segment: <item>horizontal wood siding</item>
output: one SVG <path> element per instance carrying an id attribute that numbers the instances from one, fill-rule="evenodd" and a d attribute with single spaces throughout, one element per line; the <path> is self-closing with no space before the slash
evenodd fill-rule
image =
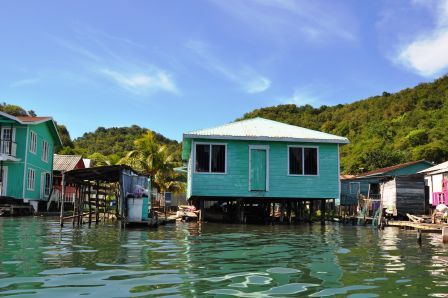
<path id="1" fill-rule="evenodd" d="M 262 197 L 285 198 L 338 198 L 339 185 L 338 168 L 338 144 L 305 143 L 245 141 L 229 140 L 213 140 L 214 143 L 227 143 L 227 174 L 199 173 L 190 173 L 191 177 L 190 187 L 192 196 L 242 197 Z M 319 147 L 319 176 L 288 176 L 288 145 L 292 145 L 315 146 Z M 261 191 L 249 191 L 249 145 L 269 145 L 269 191 L 265 192 Z M 199 139 L 195 142 L 206 142 L 208 141 Z"/>
<path id="2" fill-rule="evenodd" d="M 425 213 L 425 185 L 423 176 L 404 176 L 402 177 L 398 177 L 394 180 L 396 180 L 397 196 L 397 200 L 396 204 L 398 213 L 404 215 L 408 213 L 416 215 L 420 215 Z"/>
<path id="3" fill-rule="evenodd" d="M 29 152 L 29 143 L 26 150 L 28 150 L 28 158 L 26 166 L 26 172 L 24 181 L 25 183 L 25 195 L 24 199 L 35 200 L 44 200 L 47 198 L 41 198 L 41 177 L 42 173 L 50 173 L 52 178 L 53 166 L 53 157 L 55 145 L 55 141 L 50 128 L 50 122 L 40 123 L 42 124 L 32 125 L 29 126 L 29 134 L 32 131 L 37 134 L 37 142 L 36 153 Z M 28 190 L 26 186 L 28 171 L 31 168 L 35 170 L 35 183 L 34 190 Z M 42 161 L 42 144 L 44 140 L 48 142 L 49 146 L 48 161 Z"/>
<path id="4" fill-rule="evenodd" d="M 6 195 L 11 197 L 18 198 L 22 198 L 23 190 L 23 169 L 24 163 L 22 162 L 16 162 L 6 161 L 8 162 L 4 162 L 4 166 L 8 168 L 8 175 L 6 183 L 7 183 L 6 188 Z"/>

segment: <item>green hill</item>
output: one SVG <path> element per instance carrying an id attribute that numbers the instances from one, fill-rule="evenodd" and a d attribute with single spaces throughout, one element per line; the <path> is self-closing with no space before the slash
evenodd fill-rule
<path id="1" fill-rule="evenodd" d="M 317 108 L 307 105 L 299 107 L 291 104 L 257 109 L 244 115 L 242 119 L 257 117 L 262 117 L 347 137 L 351 144 L 341 147 L 341 163 L 342 171 L 348 173 L 356 173 L 361 169 L 368 170 L 391 165 L 401 162 L 424 159 L 438 163 L 448 159 L 448 75 L 430 83 L 426 83 L 391 94 L 386 92 L 380 96 L 376 96 L 348 104 L 341 104 L 334 106 L 322 106 Z"/>
<path id="2" fill-rule="evenodd" d="M 73 143 L 75 151 L 81 153 L 85 156 L 88 156 L 94 153 L 100 153 L 106 156 L 115 155 L 122 158 L 127 152 L 134 149 L 134 141 L 144 135 L 150 129 L 142 128 L 136 125 L 129 127 L 115 127 L 109 128 L 99 127 L 93 132 L 85 133 L 80 137 L 74 140 Z M 180 151 L 180 145 L 177 141 L 169 139 L 158 133 L 154 132 L 156 138 L 160 143 L 168 146 L 173 151 Z"/>

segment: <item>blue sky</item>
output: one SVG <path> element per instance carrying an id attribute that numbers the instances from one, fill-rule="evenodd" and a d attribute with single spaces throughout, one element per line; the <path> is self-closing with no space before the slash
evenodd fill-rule
<path id="1" fill-rule="evenodd" d="M 227 123 L 256 108 L 286 103 L 319 105 L 345 103 L 380 94 L 384 91 L 393 92 L 435 79 L 448 71 L 448 0 L 342 1 L 247 0 L 93 1 L 36 1 L 4 0 L 0 5 L 0 101 L 20 105 L 42 116 L 49 115 L 68 127 L 73 138 L 99 127 L 125 126 L 135 124 L 152 129 L 174 139 L 181 140 L 182 132 Z"/>

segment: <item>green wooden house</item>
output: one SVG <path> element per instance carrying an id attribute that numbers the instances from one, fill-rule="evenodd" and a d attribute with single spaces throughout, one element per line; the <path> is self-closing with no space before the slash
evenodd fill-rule
<path id="1" fill-rule="evenodd" d="M 47 201 L 52 186 L 53 156 L 55 149 L 62 145 L 55 123 L 51 117 L 40 117 L 20 116 L 16 117 L 2 112 L 0 112 L 0 193 L 1 195 L 0 200 L 12 199 L 17 199 L 29 202 L 36 210 L 39 201 Z"/>
<path id="2" fill-rule="evenodd" d="M 217 127 L 189 132 L 183 134 L 183 159 L 187 164 L 187 198 L 195 202 L 203 200 L 229 200 L 233 198 L 247 200 L 260 199 L 301 199 L 314 200 L 333 199 L 338 200 L 340 195 L 339 168 L 339 145 L 349 143 L 346 138 L 261 118 L 256 118 L 247 120 L 239 121 Z"/>

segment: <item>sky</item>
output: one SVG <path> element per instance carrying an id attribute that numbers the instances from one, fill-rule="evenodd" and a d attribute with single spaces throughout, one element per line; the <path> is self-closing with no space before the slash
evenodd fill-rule
<path id="1" fill-rule="evenodd" d="M 386 92 L 394 92 L 425 82 L 430 82 L 448 71 L 448 0 L 326 0 L 184 0 L 150 1 L 143 0 L 123 1 L 117 0 L 41 1 L 1 0 L 0 8 L 0 101 L 21 106 L 42 116 L 51 116 L 60 123 L 66 125 L 73 139 L 101 127 L 128 126 L 134 124 L 154 130 L 172 139 L 181 140 L 184 132 L 228 123 L 257 108 L 290 103 L 298 105 L 310 104 L 316 107 L 351 102 Z"/>

